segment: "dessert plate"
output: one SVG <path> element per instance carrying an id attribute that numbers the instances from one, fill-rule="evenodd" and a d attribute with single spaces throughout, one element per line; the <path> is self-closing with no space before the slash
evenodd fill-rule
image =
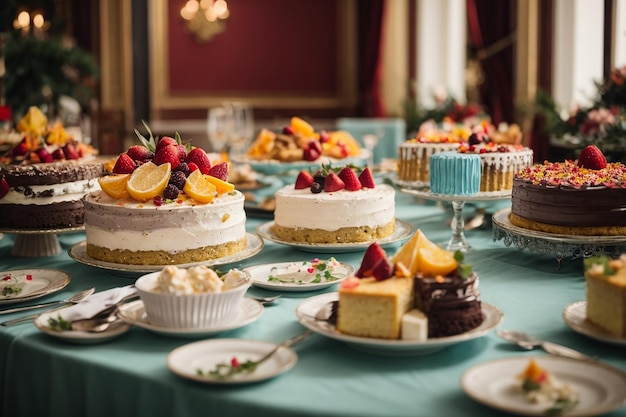
<path id="1" fill-rule="evenodd" d="M 120 264 L 97 260 L 89 256 L 86 252 L 86 241 L 82 241 L 71 247 L 68 251 L 69 256 L 75 260 L 86 265 L 108 270 L 120 272 L 124 275 L 137 276 L 135 275 L 153 272 L 162 270 L 165 265 L 136 265 Z M 213 266 L 224 265 L 240 261 L 251 257 L 260 252 L 264 245 L 263 240 L 253 233 L 247 233 L 247 246 L 245 250 L 225 257 L 193 263 L 175 265 L 180 268 L 188 268 L 200 265 Z"/>
<path id="2" fill-rule="evenodd" d="M 208 384 L 243 384 L 262 381 L 275 377 L 291 369 L 297 363 L 297 354 L 290 348 L 282 347 L 268 359 L 258 366 L 253 372 L 236 374 L 228 378 L 212 376 L 208 372 L 215 369 L 220 364 L 230 364 L 232 359 L 236 357 L 240 364 L 248 360 L 254 361 L 259 359 L 276 347 L 274 343 L 253 340 L 233 339 L 217 339 L 195 342 L 182 346 L 170 352 L 167 358 L 167 365 L 170 370 L 180 377 Z"/>
<path id="3" fill-rule="evenodd" d="M 586 301 L 580 301 L 569 305 L 563 310 L 563 318 L 567 325 L 575 331 L 596 340 L 612 344 L 626 346 L 626 338 L 622 338 L 611 335 L 611 334 L 587 320 L 586 315 Z"/>
<path id="4" fill-rule="evenodd" d="M 79 344 L 95 344 L 107 342 L 120 336 L 130 330 L 131 325 L 121 320 L 119 320 L 110 326 L 107 330 L 100 332 L 74 331 L 76 330 L 57 331 L 50 328 L 48 322 L 50 318 L 55 318 L 65 308 L 62 308 L 40 314 L 34 321 L 34 325 L 41 331 L 51 336 L 70 343 Z"/>
<path id="5" fill-rule="evenodd" d="M 565 412 L 566 416 L 587 416 L 604 414 L 622 407 L 626 401 L 626 373 L 597 362 L 577 360 L 560 356 L 545 355 L 532 357 L 541 367 L 554 374 L 559 380 L 570 385 L 580 395 L 579 403 L 572 409 Z M 532 404 L 517 387 L 519 380 L 515 377 L 524 371 L 529 361 L 529 356 L 502 359 L 498 359 L 474 366 L 463 373 L 461 380 L 461 385 L 466 394 L 476 401 L 493 408 L 518 415 L 535 416 L 545 416 L 549 404 Z"/>
<path id="6" fill-rule="evenodd" d="M 52 269 L 22 269 L 20 270 L 10 270 L 0 272 L 0 305 L 27 301 L 39 298 L 52 293 L 59 291 L 70 283 L 71 279 L 69 274 L 63 271 Z M 16 286 L 21 289 L 18 294 L 12 295 L 9 294 L 5 295 L 5 288 Z M 4 279 L 10 276 L 12 279 Z"/>
<path id="7" fill-rule="evenodd" d="M 366 249 L 373 241 L 364 242 L 346 243 L 327 244 L 323 243 L 311 243 L 286 241 L 279 238 L 273 233 L 272 228 L 275 222 L 267 222 L 257 227 L 257 231 L 258 235 L 267 240 L 297 248 L 303 251 L 319 253 L 339 253 L 360 251 Z M 397 242 L 408 237 L 412 231 L 412 225 L 396 218 L 396 226 L 394 231 L 391 236 L 376 240 L 383 247 Z"/>
<path id="8" fill-rule="evenodd" d="M 483 302 L 482 307 L 484 319 L 480 326 L 467 332 L 457 335 L 439 338 L 432 338 L 425 341 L 405 340 L 392 340 L 360 337 L 343 334 L 336 330 L 335 326 L 323 320 L 316 318 L 316 314 L 330 302 L 338 300 L 338 293 L 334 292 L 311 297 L 300 304 L 296 309 L 296 315 L 301 324 L 311 330 L 324 336 L 344 342 L 352 347 L 375 354 L 401 356 L 425 355 L 436 352 L 456 344 L 481 337 L 492 331 L 502 320 L 503 314 L 498 308 Z"/>
<path id="9" fill-rule="evenodd" d="M 312 266 L 311 261 L 296 261 L 294 262 L 289 262 L 258 265 L 245 268 L 244 270 L 249 272 L 252 278 L 252 284 L 258 287 L 270 290 L 294 292 L 305 291 L 314 291 L 330 287 L 339 283 L 354 272 L 354 268 L 348 264 L 336 262 L 327 269 L 331 274 L 327 276 L 324 272 L 324 270 L 314 269 L 315 273 L 309 273 L 305 271 Z"/>
<path id="10" fill-rule="evenodd" d="M 236 163 L 248 164 L 255 171 L 267 175 L 273 175 L 284 174 L 292 171 L 309 170 L 314 170 L 320 167 L 321 164 L 326 164 L 341 165 L 350 164 L 358 166 L 364 166 L 368 159 L 370 153 L 367 149 L 362 149 L 361 153 L 357 156 L 339 159 L 327 157 L 322 157 L 315 161 L 304 161 L 285 162 L 277 160 L 256 160 L 248 158 L 244 156 L 235 156 L 231 159 Z"/>
<path id="11" fill-rule="evenodd" d="M 236 318 L 232 322 L 225 324 L 206 328 L 194 329 L 187 329 L 171 328 L 160 326 L 150 323 L 145 311 L 143 302 L 139 300 L 125 304 L 119 307 L 118 314 L 120 318 L 128 323 L 162 335 L 174 337 L 191 338 L 206 337 L 216 335 L 225 331 L 239 328 L 249 324 L 257 320 L 263 313 L 263 307 L 261 303 L 250 298 L 244 298 L 241 303 L 239 311 Z"/>

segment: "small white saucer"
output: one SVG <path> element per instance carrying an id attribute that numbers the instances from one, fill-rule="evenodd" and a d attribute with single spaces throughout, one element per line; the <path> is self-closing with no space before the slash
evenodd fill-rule
<path id="1" fill-rule="evenodd" d="M 232 322 L 221 325 L 208 328 L 192 329 L 169 328 L 160 326 L 150 323 L 145 311 L 144 305 L 141 300 L 134 301 L 120 306 L 118 314 L 120 318 L 130 324 L 138 326 L 162 335 L 174 337 L 191 338 L 205 337 L 215 335 L 225 331 L 239 328 L 249 324 L 260 318 L 263 313 L 263 305 L 257 301 L 250 298 L 244 298 L 241 303 L 237 316 Z"/>
<path id="2" fill-rule="evenodd" d="M 568 305 L 563 311 L 563 318 L 567 325 L 575 331 L 591 338 L 604 342 L 616 345 L 626 346 L 626 338 L 622 338 L 611 335 L 611 334 L 587 320 L 586 313 L 586 301 L 581 301 Z"/>
<path id="3" fill-rule="evenodd" d="M 252 278 L 252 284 L 258 287 L 270 290 L 279 291 L 292 292 L 315 291 L 333 286 L 339 283 L 354 272 L 354 268 L 350 265 L 344 263 L 340 263 L 333 267 L 333 279 L 326 279 L 321 272 L 318 281 L 310 281 L 306 282 L 300 281 L 284 281 L 270 280 L 270 276 L 275 275 L 285 274 L 292 270 L 294 266 L 301 265 L 306 261 L 296 261 L 294 262 L 289 262 L 268 264 L 251 266 L 244 269 L 245 271 L 249 272 Z M 311 275 L 310 279 L 313 279 L 312 273 L 307 275 Z"/>
<path id="4" fill-rule="evenodd" d="M 581 417 L 607 413 L 622 407 L 626 401 L 626 373 L 598 362 L 578 360 L 554 355 L 532 356 L 541 368 L 543 368 L 554 374 L 561 381 L 568 384 L 579 394 L 580 402 L 572 409 L 567 411 L 564 415 Z M 531 358 L 530 356 L 497 359 L 476 365 L 466 370 L 461 379 L 461 385 L 466 394 L 476 401 L 492 408 L 518 415 L 545 417 L 549 404 L 538 404 L 530 402 L 522 391 L 516 389 L 518 382 L 516 375 L 522 373 Z"/>
<path id="5" fill-rule="evenodd" d="M 275 377 L 291 369 L 297 363 L 297 354 L 290 348 L 282 347 L 269 358 L 257 367 L 253 372 L 237 374 L 227 378 L 220 378 L 207 374 L 220 363 L 230 364 L 232 359 L 236 357 L 240 364 L 248 360 L 257 360 L 274 349 L 277 344 L 261 341 L 237 339 L 215 339 L 201 341 L 185 345 L 174 350 L 167 356 L 167 364 L 169 369 L 180 377 L 208 384 L 243 384 L 262 381 Z"/>
<path id="6" fill-rule="evenodd" d="M 41 331 L 51 336 L 62 340 L 66 342 L 77 344 L 95 344 L 107 342 L 120 336 L 130 330 L 131 325 L 120 320 L 104 331 L 95 333 L 90 332 L 69 330 L 61 331 L 57 331 L 50 328 L 48 322 L 50 318 L 55 318 L 61 313 L 63 308 L 40 314 L 34 321 L 34 325 Z"/>

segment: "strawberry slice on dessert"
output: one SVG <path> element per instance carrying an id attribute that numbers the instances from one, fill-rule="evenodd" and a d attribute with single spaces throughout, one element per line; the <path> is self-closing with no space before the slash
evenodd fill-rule
<path id="1" fill-rule="evenodd" d="M 311 187 L 315 181 L 313 175 L 307 171 L 301 171 L 298 175 L 298 176 L 295 183 L 295 189 L 307 189 Z"/>
<path id="2" fill-rule="evenodd" d="M 360 174 L 358 178 L 362 186 L 362 187 L 369 188 L 375 188 L 375 185 L 373 175 L 369 167 L 365 167 L 365 168 Z"/>
<path id="3" fill-rule="evenodd" d="M 209 175 L 219 179 L 223 181 L 227 181 L 228 175 L 228 163 L 226 162 L 221 162 L 209 168 L 208 175 Z"/>
<path id="4" fill-rule="evenodd" d="M 356 191 L 361 189 L 362 187 L 361 183 L 358 178 L 354 170 L 347 166 L 340 171 L 338 175 L 341 180 L 345 183 L 345 189 L 349 191 Z"/>
<path id="5" fill-rule="evenodd" d="M 386 252 L 384 250 L 378 243 L 374 242 L 367 248 L 363 256 L 361 265 L 355 274 L 355 276 L 360 278 L 368 276 L 371 276 L 373 268 L 379 261 L 387 258 Z"/>
<path id="6" fill-rule="evenodd" d="M 324 192 L 332 192 L 341 190 L 345 188 L 345 184 L 343 180 L 335 173 L 331 172 L 326 178 L 324 184 Z"/>

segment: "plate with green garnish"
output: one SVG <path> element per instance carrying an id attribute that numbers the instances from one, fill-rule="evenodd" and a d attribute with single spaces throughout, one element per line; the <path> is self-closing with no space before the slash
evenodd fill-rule
<path id="1" fill-rule="evenodd" d="M 339 262 L 333 257 L 326 259 L 313 258 L 309 260 L 267 264 L 252 266 L 244 269 L 251 274 L 252 284 L 258 287 L 271 290 L 295 292 L 304 291 L 314 291 L 330 287 L 339 283 L 354 273 L 354 269 L 351 265 Z"/>
<path id="2" fill-rule="evenodd" d="M 19 270 L 9 270 L 0 272 L 0 305 L 28 301 L 48 295 L 58 291 L 62 289 L 70 283 L 71 279 L 69 274 L 61 270 L 49 269 L 21 269 Z"/>
<path id="3" fill-rule="evenodd" d="M 290 348 L 282 346 L 272 355 L 261 363 L 257 364 L 257 362 L 276 347 L 275 343 L 255 340 L 235 339 L 210 339 L 187 344 L 171 351 L 167 358 L 167 366 L 175 374 L 183 378 L 209 384 L 245 384 L 263 381 L 277 376 L 291 369 L 297 363 L 297 353 Z"/>

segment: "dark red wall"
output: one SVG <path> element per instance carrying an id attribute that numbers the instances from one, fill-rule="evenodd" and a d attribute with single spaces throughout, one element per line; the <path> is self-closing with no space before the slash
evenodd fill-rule
<path id="1" fill-rule="evenodd" d="M 250 95 L 274 93 L 285 93 L 305 95 L 309 93 L 322 93 L 334 94 L 338 88 L 338 56 L 337 0 L 228 0 L 230 16 L 226 23 L 226 30 L 205 43 L 198 43 L 184 24 L 179 12 L 186 0 L 168 0 L 169 63 L 169 85 L 171 94 L 192 92 L 200 95 L 212 92 L 245 92 Z"/>

